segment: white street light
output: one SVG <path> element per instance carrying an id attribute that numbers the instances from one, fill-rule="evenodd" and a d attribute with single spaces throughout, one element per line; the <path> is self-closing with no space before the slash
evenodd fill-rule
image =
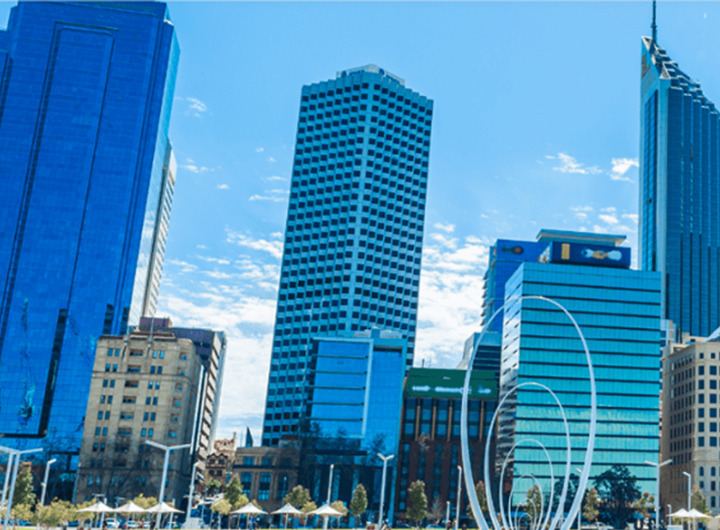
<path id="1" fill-rule="evenodd" d="M 690 474 L 684 471 L 683 470 L 683 475 L 687 476 L 688 480 L 687 501 L 687 509 L 689 512 L 692 508 L 691 507 L 691 480 L 692 478 Z"/>
<path id="2" fill-rule="evenodd" d="M 383 471 L 382 476 L 381 495 L 380 506 L 378 524 L 378 528 L 382 530 L 383 522 L 383 512 L 385 496 L 386 477 L 387 465 L 388 461 L 392 459 L 396 455 L 385 456 L 379 453 L 377 455 L 383 462 Z"/>
<path id="3" fill-rule="evenodd" d="M 19 469 L 20 459 L 21 455 L 42 451 L 42 448 L 21 451 L 9 449 L 14 453 L 15 457 L 14 468 L 12 472 L 12 476 L 9 494 L 7 501 L 5 519 L 3 529 L 7 530 L 9 520 L 11 511 L 17 476 Z"/>
<path id="4" fill-rule="evenodd" d="M 44 481 L 42 485 L 42 491 L 41 495 L 40 506 L 44 506 L 44 504 L 46 493 L 47 486 L 49 478 L 49 467 L 58 460 L 54 458 L 47 462 L 46 467 L 44 478 Z"/>
<path id="5" fill-rule="evenodd" d="M 190 518 L 191 514 L 192 505 L 194 494 L 194 485 L 195 481 L 196 469 L 200 462 L 196 461 L 193 465 L 191 469 L 191 481 L 189 490 L 188 501 L 186 516 L 185 524 L 185 528 L 188 528 L 188 522 Z"/>
<path id="6" fill-rule="evenodd" d="M 5 505 L 7 493 L 7 488 L 10 481 L 11 480 L 13 464 L 15 454 L 15 450 L 0 445 L 0 451 L 8 453 L 8 463 L 6 469 L 6 474 L 2 492 L 2 497 L 0 497 L 0 508 Z"/>
<path id="7" fill-rule="evenodd" d="M 334 468 L 334 464 L 331 464 L 329 469 L 328 490 L 326 503 L 329 507 L 330 504 L 332 488 L 333 476 Z M 323 519 L 323 530 L 327 530 L 329 517 L 325 516 Z"/>
<path id="8" fill-rule="evenodd" d="M 655 511 L 655 524 L 656 530 L 660 528 L 659 522 L 660 496 L 660 468 L 664 466 L 673 462 L 672 458 L 661 463 L 657 463 L 645 460 L 645 464 L 650 465 L 656 467 L 656 488 Z"/>
<path id="9" fill-rule="evenodd" d="M 455 530 L 458 530 L 459 524 L 460 513 L 461 505 L 462 479 L 462 468 L 459 464 L 457 467 L 458 471 L 458 483 L 456 505 L 456 511 L 455 524 L 454 526 Z"/>
<path id="10" fill-rule="evenodd" d="M 582 503 L 578 511 L 578 530 L 581 530 L 581 525 L 582 507 Z M 583 471 L 578 468 L 575 469 L 581 476 Z M 578 485 L 578 492 L 576 492 L 576 495 L 579 494 L 579 483 Z M 584 492 L 582 492 L 581 497 L 584 496 Z"/>
<path id="11" fill-rule="evenodd" d="M 169 455 L 171 451 L 192 447 L 191 444 L 187 444 L 172 446 L 168 446 L 149 440 L 145 440 L 145 444 L 164 450 L 165 452 L 162 478 L 160 491 L 158 500 L 158 504 L 162 504 L 164 502 L 165 486 L 167 475 L 167 471 L 169 463 Z M 156 519 L 156 528 L 159 529 L 161 520 L 161 514 L 159 510 Z"/>
<path id="12" fill-rule="evenodd" d="M 669 524 L 673 523 L 672 522 L 672 515 L 671 517 L 672 512 L 672 508 L 671 504 L 668 504 L 667 507 L 668 511 L 667 512 L 667 516 Z"/>

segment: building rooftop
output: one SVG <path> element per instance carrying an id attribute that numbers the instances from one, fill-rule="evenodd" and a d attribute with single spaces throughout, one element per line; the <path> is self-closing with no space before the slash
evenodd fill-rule
<path id="1" fill-rule="evenodd" d="M 626 236 L 622 235 L 569 231 L 541 229 L 537 236 L 537 242 L 551 242 L 556 241 L 570 243 L 576 243 L 597 244 L 611 246 L 620 246 L 626 240 Z"/>
<path id="2" fill-rule="evenodd" d="M 702 93 L 700 82 L 692 79 L 679 68 L 676 62 L 672 61 L 663 47 L 658 46 L 656 41 L 653 41 L 652 37 L 642 37 L 643 43 L 650 54 L 653 64 L 657 70 L 660 78 L 670 80 L 672 86 L 682 88 L 684 92 L 699 100 L 702 104 L 714 109 L 715 105 Z"/>
<path id="3" fill-rule="evenodd" d="M 378 66 L 373 64 L 363 66 L 336 72 L 336 78 L 340 78 L 358 72 L 363 72 L 374 73 L 386 76 L 391 78 L 398 82 L 400 85 L 405 86 L 405 80 L 397 76 Z"/>

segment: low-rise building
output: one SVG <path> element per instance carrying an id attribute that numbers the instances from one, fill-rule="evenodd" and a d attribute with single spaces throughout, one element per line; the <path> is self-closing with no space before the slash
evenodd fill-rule
<path id="1" fill-rule="evenodd" d="M 720 341 L 714 340 L 705 342 L 702 338 L 685 338 L 688 343 L 670 345 L 664 349 L 663 362 L 661 452 L 664 460 L 673 459 L 672 463 L 661 467 L 661 506 L 671 505 L 673 511 L 687 507 L 688 477 L 685 473 L 690 474 L 690 484 L 700 488 L 713 515 L 720 515 L 720 389 Z"/>
<path id="2" fill-rule="evenodd" d="M 289 491 L 297 485 L 297 471 L 299 463 L 299 452 L 292 443 L 281 441 L 278 447 L 241 447 L 236 449 L 234 462 L 232 466 L 232 475 L 236 475 L 240 480 L 245 494 L 252 500 L 257 500 L 265 511 L 272 512 L 283 506 L 283 500 Z"/>
<path id="3" fill-rule="evenodd" d="M 145 443 L 150 441 L 169 446 L 190 444 L 191 448 L 171 451 L 165 500 L 183 504 L 190 480 L 190 470 L 195 461 L 199 462 L 198 470 L 203 473 L 215 419 L 212 414 L 221 375 L 219 358 L 224 355 L 224 342 L 221 334 L 215 334 L 218 343 L 209 355 L 201 355 L 192 339 L 177 337 L 168 319 L 154 319 L 151 329 L 140 328 L 124 336 L 102 336 L 98 341 L 78 467 L 78 478 L 75 497 L 78 501 L 90 499 L 96 494 L 104 494 L 111 505 L 119 498 L 132 498 L 141 493 L 147 496 L 158 496 L 163 469 L 164 451 Z"/>
<path id="4" fill-rule="evenodd" d="M 465 370 L 419 368 L 411 368 L 406 379 L 403 399 L 402 426 L 397 460 L 391 467 L 398 470 L 397 490 L 392 501 L 395 505 L 396 516 L 404 517 L 407 510 L 407 495 L 409 486 L 419 479 L 425 483 L 429 509 L 441 507 L 444 513 L 447 501 L 451 503 L 451 519 L 455 517 L 459 468 L 462 464 L 460 437 L 462 388 L 464 384 Z M 491 420 L 496 408 L 498 391 L 496 377 L 494 371 L 473 371 L 471 376 L 470 393 L 468 403 L 468 434 L 474 478 L 476 482 L 482 479 L 485 445 Z M 467 505 L 461 505 L 460 512 L 462 518 Z M 495 458 L 491 454 L 490 463 Z"/>

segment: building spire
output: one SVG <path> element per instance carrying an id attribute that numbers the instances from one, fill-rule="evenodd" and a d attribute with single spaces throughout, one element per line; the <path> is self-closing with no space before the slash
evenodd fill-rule
<path id="1" fill-rule="evenodd" d="M 653 44 L 656 45 L 657 34 L 656 15 L 656 0 L 653 0 L 652 5 L 652 25 L 651 23 L 652 38 Z"/>

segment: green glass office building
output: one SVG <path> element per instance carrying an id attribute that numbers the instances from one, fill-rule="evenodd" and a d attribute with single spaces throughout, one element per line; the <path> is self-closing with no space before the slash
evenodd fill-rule
<path id="1" fill-rule="evenodd" d="M 591 479 L 615 464 L 624 464 L 637 479 L 641 491 L 654 491 L 655 471 L 643 461 L 657 461 L 659 432 L 660 274 L 652 271 L 629 270 L 630 249 L 583 242 L 577 239 L 572 242 L 553 241 L 538 262 L 523 263 L 505 285 L 506 299 L 510 304 L 505 311 L 500 393 L 505 394 L 517 384 L 532 381 L 546 385 L 559 397 L 568 419 L 572 445 L 571 473 L 583 464 L 590 420 L 590 395 L 589 372 L 582 343 L 570 319 L 561 311 L 546 301 L 519 297 L 537 295 L 558 301 L 573 315 L 585 336 L 592 358 L 597 387 L 598 420 Z M 553 462 L 555 477 L 564 477 L 566 453 L 565 431 L 559 410 L 549 393 L 538 388 L 524 387 L 508 399 L 509 409 L 501 415 L 498 455 L 501 463 L 512 444 L 524 438 L 534 438 L 546 447 Z M 544 452 L 536 445 L 522 444 L 511 455 L 514 477 L 532 474 L 540 480 L 544 491 L 550 490 L 550 469 Z M 522 502 L 531 483 L 518 485 L 513 503 Z"/>

